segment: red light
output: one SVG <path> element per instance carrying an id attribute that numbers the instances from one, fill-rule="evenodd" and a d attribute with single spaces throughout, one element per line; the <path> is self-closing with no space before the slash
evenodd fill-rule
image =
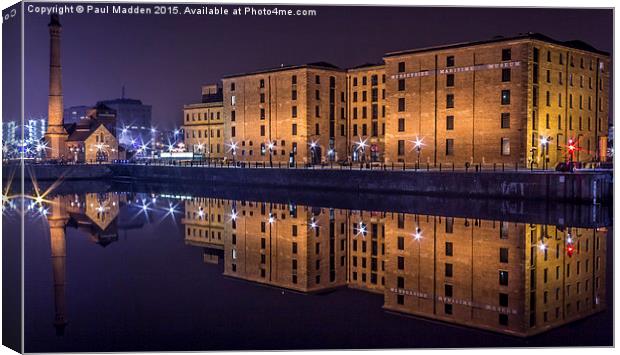
<path id="1" fill-rule="evenodd" d="M 567 253 L 570 258 L 573 255 L 574 251 L 574 246 L 572 244 L 568 244 L 567 247 Z"/>

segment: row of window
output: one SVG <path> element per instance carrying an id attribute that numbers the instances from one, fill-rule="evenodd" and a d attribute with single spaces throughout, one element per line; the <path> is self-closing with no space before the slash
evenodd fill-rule
<path id="1" fill-rule="evenodd" d="M 500 140 L 500 154 L 503 156 L 510 156 L 510 139 L 503 136 Z M 454 138 L 450 138 L 445 140 L 445 156 L 454 156 L 455 152 L 454 151 Z M 405 155 L 405 140 L 398 140 L 397 147 L 397 153 L 400 157 Z"/>
<path id="2" fill-rule="evenodd" d="M 190 131 L 191 133 L 191 138 L 203 138 L 202 134 L 203 130 L 194 130 L 186 129 L 185 136 L 186 134 L 186 139 L 190 139 Z M 211 139 L 215 137 L 220 138 L 221 136 L 220 129 L 215 129 L 217 130 L 211 130 L 211 135 L 210 133 Z M 208 135 L 209 130 L 204 130 L 204 138 L 206 138 L 210 135 Z"/>
<path id="3" fill-rule="evenodd" d="M 378 74 L 374 74 L 370 76 L 370 81 L 372 86 L 374 86 L 378 85 Z M 361 79 L 361 85 L 367 85 L 367 76 L 362 76 Z M 358 86 L 358 77 L 353 77 L 352 84 L 354 86 Z M 386 75 L 384 73 L 381 78 L 382 83 L 385 83 L 386 79 Z"/>
<path id="4" fill-rule="evenodd" d="M 545 100 L 546 106 L 549 107 L 551 106 L 551 92 L 546 90 Z M 580 109 L 584 109 L 584 103 L 583 96 L 579 94 L 578 107 Z M 573 95 L 569 93 L 568 98 L 568 102 L 569 108 L 573 109 Z M 592 97 L 588 95 L 587 108 L 588 110 L 592 110 Z M 533 106 L 536 107 L 537 105 L 537 91 L 535 87 L 533 92 L 534 92 L 533 99 L 534 97 Z M 558 93 L 558 107 L 562 107 L 563 103 L 562 97 L 562 93 Z M 599 111 L 602 112 L 603 110 L 602 98 L 599 98 Z"/>
<path id="5" fill-rule="evenodd" d="M 198 113 L 192 113 L 190 117 L 190 114 L 186 113 L 185 121 L 189 123 L 191 117 L 191 121 L 196 121 L 196 120 L 200 121 L 201 119 L 206 120 L 208 116 L 206 112 L 202 113 L 204 114 Z M 221 117 L 219 110 L 218 112 L 210 112 L 210 118 L 211 120 L 216 119 L 220 121 Z"/>
<path id="6" fill-rule="evenodd" d="M 501 90 L 500 99 L 500 105 L 510 105 L 510 90 Z M 455 94 L 446 94 L 446 108 L 455 108 Z M 398 98 L 398 112 L 406 112 L 406 102 L 405 98 Z"/>
<path id="7" fill-rule="evenodd" d="M 371 92 L 371 102 L 377 102 L 378 100 L 378 90 L 377 88 L 373 88 L 370 92 Z M 361 101 L 363 102 L 367 102 L 368 100 L 367 91 L 363 90 L 365 91 L 360 91 L 362 95 Z M 354 91 L 352 94 L 352 101 L 354 102 L 358 102 L 359 97 L 358 96 L 358 91 Z M 386 93 L 385 89 L 381 89 L 381 99 L 385 99 L 386 97 Z"/>

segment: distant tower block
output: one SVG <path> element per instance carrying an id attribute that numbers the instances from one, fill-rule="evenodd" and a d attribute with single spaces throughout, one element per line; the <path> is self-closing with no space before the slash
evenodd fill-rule
<path id="1" fill-rule="evenodd" d="M 47 153 L 48 158 L 57 159 L 64 156 L 65 144 L 68 135 L 63 126 L 64 122 L 63 117 L 62 73 L 60 56 L 61 52 L 60 41 L 60 35 L 62 27 L 59 21 L 59 16 L 56 14 L 52 14 L 50 23 L 48 24 L 50 36 L 50 65 L 48 111 L 48 126 L 45 138 L 49 149 Z"/>

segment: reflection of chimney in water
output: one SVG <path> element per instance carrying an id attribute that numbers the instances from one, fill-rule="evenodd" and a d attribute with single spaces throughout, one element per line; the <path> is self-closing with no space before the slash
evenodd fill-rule
<path id="1" fill-rule="evenodd" d="M 67 323 L 66 316 L 65 291 L 66 285 L 65 272 L 66 254 L 66 247 L 65 228 L 68 218 L 65 208 L 60 197 L 56 197 L 53 202 L 50 215 L 48 217 L 48 221 L 50 229 L 50 239 L 52 263 L 54 290 L 55 318 L 54 323 L 57 335 L 64 335 L 64 330 Z"/>

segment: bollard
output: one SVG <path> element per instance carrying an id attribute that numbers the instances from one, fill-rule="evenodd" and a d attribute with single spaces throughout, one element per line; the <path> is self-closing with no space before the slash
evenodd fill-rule
<path id="1" fill-rule="evenodd" d="M 439 170 L 441 173 L 442 169 L 442 163 L 440 163 L 439 166 Z"/>
<path id="2" fill-rule="evenodd" d="M 402 170 L 405 171 L 405 162 L 403 162 L 403 165 Z"/>

